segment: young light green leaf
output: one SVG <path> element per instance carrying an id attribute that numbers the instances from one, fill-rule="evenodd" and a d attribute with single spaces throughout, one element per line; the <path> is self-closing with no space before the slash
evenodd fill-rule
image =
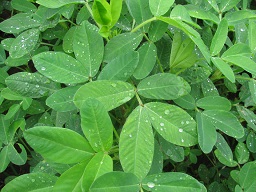
<path id="1" fill-rule="evenodd" d="M 11 17 L 12 18 L 7 19 L 0 23 L 0 30 L 6 33 L 19 33 L 27 29 L 29 29 L 35 27 L 39 27 L 40 25 L 41 24 L 37 21 L 31 18 L 31 13 L 18 13 Z"/>
<path id="2" fill-rule="evenodd" d="M 247 57 L 240 55 L 235 55 L 231 56 L 223 57 L 223 61 L 224 60 L 227 62 L 229 62 L 238 66 L 249 72 L 254 75 L 256 75 L 256 63 L 254 61 Z"/>
<path id="3" fill-rule="evenodd" d="M 227 98 L 219 96 L 209 96 L 202 98 L 198 100 L 197 100 L 196 104 L 198 108 L 199 107 L 206 110 L 222 110 L 229 111 L 231 108 L 231 104 L 229 100 Z"/>
<path id="4" fill-rule="evenodd" d="M 157 49 L 154 43 L 145 43 L 138 49 L 139 57 L 138 65 L 134 72 L 133 76 L 137 79 L 142 79 L 148 76 L 154 67 L 155 66 L 157 53 L 156 51 Z"/>
<path id="5" fill-rule="evenodd" d="M 213 63 L 223 74 L 230 82 L 235 83 L 235 76 L 233 71 L 229 64 L 223 61 L 221 58 L 217 57 L 211 57 L 211 60 Z"/>
<path id="6" fill-rule="evenodd" d="M 109 62 L 122 54 L 125 54 L 131 51 L 136 49 L 141 41 L 143 36 L 141 33 L 123 33 L 114 37 L 109 41 L 105 47 L 104 57 L 104 61 L 107 62 Z"/>
<path id="7" fill-rule="evenodd" d="M 181 146 L 192 146 L 198 143 L 197 141 L 197 137 L 196 124 L 192 117 L 186 112 L 180 108 L 174 105 L 164 103 L 152 102 L 150 103 L 145 104 L 149 117 L 151 117 L 151 122 L 156 131 L 166 140 L 174 144 Z"/>
<path id="8" fill-rule="evenodd" d="M 98 77 L 98 80 L 119 80 L 126 81 L 130 78 L 138 64 L 139 60 L 139 56 L 138 52 L 134 51 L 130 51 L 125 54 L 123 54 L 110 61 L 101 71 L 101 72 Z"/>
<path id="9" fill-rule="evenodd" d="M 110 3 L 111 15 L 112 19 L 110 28 L 111 27 L 113 27 L 115 25 L 119 18 L 122 10 L 122 0 L 114 0 L 116 1 L 111 0 Z"/>
<path id="10" fill-rule="evenodd" d="M 111 24 L 112 18 L 111 13 L 111 9 L 109 3 L 106 1 L 99 0 L 95 0 L 93 3 L 92 10 L 93 17 L 95 21 L 99 24 L 103 26 L 107 26 Z"/>
<path id="11" fill-rule="evenodd" d="M 7 78 L 6 79 L 6 84 L 10 90 L 11 90 L 23 96 L 33 98 L 39 98 L 47 95 L 59 89 L 60 85 L 56 83 L 51 81 L 47 78 L 43 76 L 38 73 L 19 72 L 12 75 Z"/>
<path id="12" fill-rule="evenodd" d="M 154 99 L 160 99 L 169 100 L 176 99 L 180 97 L 189 93 L 191 88 L 190 87 L 188 83 L 182 78 L 173 74 L 164 73 L 162 74 L 156 74 L 148 77 L 142 80 L 139 84 L 137 88 L 139 95 L 140 95 L 147 98 Z"/>
<path id="13" fill-rule="evenodd" d="M 222 19 L 219 24 L 216 32 L 215 33 L 213 38 L 212 41 L 210 48 L 211 55 L 214 56 L 218 54 L 222 49 L 226 41 L 227 36 L 228 32 L 228 23 L 226 19 Z"/>
<path id="14" fill-rule="evenodd" d="M 10 56 L 13 58 L 19 58 L 29 53 L 34 49 L 37 44 L 39 38 L 39 34 L 40 34 L 38 29 L 30 29 L 26 31 L 25 31 L 18 36 L 13 42 L 10 48 Z"/>
<path id="15" fill-rule="evenodd" d="M 236 116 L 232 113 L 227 111 L 219 110 L 207 110 L 201 113 L 203 114 L 203 115 L 211 121 L 211 122 L 215 127 L 223 132 L 228 135 L 235 138 L 240 138 L 244 136 L 244 129 L 241 125 L 239 121 Z"/>
<path id="16" fill-rule="evenodd" d="M 37 0 L 36 2 L 39 4 L 44 6 L 48 8 L 57 8 L 61 7 L 65 5 L 71 4 L 75 3 L 73 4 L 85 4 L 84 0 L 64 0 L 66 1 L 60 0 Z"/>
<path id="17" fill-rule="evenodd" d="M 92 185 L 90 189 L 90 192 L 104 192 L 108 191 L 115 192 L 133 192 L 141 190 L 139 185 L 140 181 L 135 175 L 131 173 L 119 172 L 115 171 L 117 172 L 113 172 L 107 173 L 99 177 Z"/>
<path id="18" fill-rule="evenodd" d="M 69 87 L 63 88 L 55 92 L 46 99 L 46 105 L 57 111 L 62 112 L 71 111 L 76 109 L 76 107 L 73 102 L 73 98 L 76 92 L 80 87 L 81 86 L 73 86 Z"/>
<path id="19" fill-rule="evenodd" d="M 111 110 L 125 103 L 130 100 L 131 100 L 135 93 L 134 91 L 134 87 L 130 84 L 122 81 L 98 80 L 100 81 L 96 81 L 88 83 L 80 87 L 76 93 L 74 97 L 74 101 L 75 105 L 79 108 L 81 108 L 83 103 L 89 98 L 94 98 L 98 100 L 104 104 L 106 110 L 110 111 Z"/>
<path id="20" fill-rule="evenodd" d="M 26 163 L 27 159 L 27 154 L 26 150 L 23 145 L 18 143 L 19 149 L 20 147 L 21 152 L 19 153 L 12 144 L 9 144 L 7 148 L 8 148 L 8 158 L 13 164 L 20 165 L 24 165 Z"/>
<path id="21" fill-rule="evenodd" d="M 183 70 L 190 67 L 195 64 L 195 63 L 197 59 L 196 55 L 194 51 L 194 46 L 195 46 L 192 40 L 188 38 L 187 38 L 184 40 L 183 40 L 180 32 L 174 34 L 172 48 L 170 59 L 170 67 L 171 71 L 175 72 L 181 70 Z"/>
<path id="22" fill-rule="evenodd" d="M 113 140 L 113 126 L 110 118 L 103 104 L 99 101 L 95 99 L 87 99 L 83 104 L 80 109 L 81 119 L 81 124 L 82 130 L 92 147 L 96 152 L 105 151 L 105 152 L 109 150 L 112 146 Z"/>
<path id="23" fill-rule="evenodd" d="M 210 153 L 212 150 L 216 142 L 217 138 L 217 134 L 216 130 L 214 126 L 202 113 L 198 112 L 196 116 L 197 124 L 198 139 L 199 145 L 204 153 Z"/>
<path id="24" fill-rule="evenodd" d="M 251 161 L 253 162 L 246 163 L 242 168 L 239 174 L 239 183 L 242 188 L 247 192 L 252 192 L 255 188 L 256 183 L 254 179 L 252 179 L 256 177 L 256 161 Z"/>
<path id="25" fill-rule="evenodd" d="M 104 49 L 104 45 L 102 37 L 100 36 L 98 32 L 98 28 L 94 25 L 90 24 L 88 21 L 84 21 L 81 25 L 77 27 L 74 34 L 73 47 L 74 52 L 77 59 L 77 60 L 81 62 L 84 67 L 88 72 L 84 74 L 90 77 L 92 77 L 96 75 L 102 62 Z"/>
<path id="26" fill-rule="evenodd" d="M 137 25 L 138 25 L 147 20 L 151 18 L 152 16 L 149 6 L 149 1 L 141 0 L 126 0 L 126 3 L 129 11 L 131 15 L 134 19 Z M 147 32 L 149 25 L 145 25 L 143 28 L 143 31 L 146 32 Z"/>
<path id="27" fill-rule="evenodd" d="M 241 0 L 222 0 L 224 1 L 220 1 L 219 8 L 221 13 L 222 13 L 231 9 L 238 4 Z"/>
<path id="28" fill-rule="evenodd" d="M 89 191 L 89 189 L 93 183 L 96 179 L 104 174 L 108 173 L 113 171 L 113 161 L 111 157 L 103 152 L 99 152 L 92 158 L 86 167 L 82 178 L 82 191 Z"/>
<path id="29" fill-rule="evenodd" d="M 2 190 L 2 192 L 10 192 L 10 191 L 14 192 L 27 191 L 25 192 L 42 191 L 51 191 L 52 188 L 57 179 L 57 177 L 53 175 L 45 173 L 38 172 L 36 173 L 24 174 L 17 177 L 12 180 L 6 184 Z"/>
<path id="30" fill-rule="evenodd" d="M 129 172 L 135 174 L 139 179 L 143 179 L 148 173 L 151 167 L 154 151 L 154 138 L 153 133 L 148 115 L 146 110 L 144 107 L 138 106 L 129 116 L 126 121 L 123 128 L 120 136 L 119 145 L 120 146 L 119 155 L 122 167 L 125 172 Z"/>
<path id="31" fill-rule="evenodd" d="M 86 82 L 88 79 L 88 71 L 84 66 L 84 65 L 72 57 L 64 53 L 60 52 L 56 52 L 48 51 L 50 52 L 45 52 L 38 54 L 33 57 L 33 61 L 37 70 L 42 74 L 47 77 L 53 80 L 54 81 L 62 83 L 79 83 Z"/>
<path id="32" fill-rule="evenodd" d="M 161 0 L 157 1 L 153 0 L 149 0 L 149 7 L 151 11 L 151 12 L 154 16 L 158 16 L 163 15 L 168 11 L 173 4 L 174 2 L 174 0 Z"/>
<path id="33" fill-rule="evenodd" d="M 92 157 L 94 152 L 86 139 L 79 134 L 69 129 L 55 127 L 43 126 L 39 126 L 27 130 L 24 132 L 24 136 L 29 145 L 37 152 L 41 154 L 44 158 L 57 163 L 68 164 L 76 163 L 87 159 Z"/>
<path id="34" fill-rule="evenodd" d="M 82 189 L 82 180 L 85 170 L 85 169 L 88 164 L 90 160 L 91 159 L 88 159 L 79 163 L 67 170 L 63 173 L 61 175 L 56 182 L 53 188 L 53 192 L 57 192 L 61 191 L 65 192 L 70 191 L 81 191 Z"/>
<path id="35" fill-rule="evenodd" d="M 244 143 L 239 142 L 236 147 L 235 150 L 235 156 L 239 164 L 243 164 L 247 162 L 249 159 L 250 154 L 249 151 Z"/>
<path id="36" fill-rule="evenodd" d="M 173 191 L 186 192 L 190 191 L 197 192 L 205 192 L 207 191 L 203 184 L 202 184 L 198 181 L 192 177 L 186 174 L 177 172 L 171 172 L 169 173 L 163 173 L 151 175 L 147 176 L 142 182 L 142 187 L 145 189 L 149 191 L 158 191 L 162 192 L 167 191 Z"/>

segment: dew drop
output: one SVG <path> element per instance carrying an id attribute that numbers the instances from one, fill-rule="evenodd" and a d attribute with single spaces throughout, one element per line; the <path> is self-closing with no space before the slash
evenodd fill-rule
<path id="1" fill-rule="evenodd" d="M 164 126 L 164 123 L 160 123 L 160 126 Z"/>
<path id="2" fill-rule="evenodd" d="M 116 87 L 116 84 L 114 83 L 111 84 L 112 87 Z"/>
<path id="3" fill-rule="evenodd" d="M 179 132 L 183 132 L 183 129 L 181 128 L 180 127 Z"/>
<path id="4" fill-rule="evenodd" d="M 154 188 L 155 186 L 156 185 L 152 182 L 148 182 L 147 185 L 149 188 Z"/>
<path id="5" fill-rule="evenodd" d="M 165 110 L 164 114 L 165 113 L 167 115 L 171 112 L 169 110 Z"/>
<path id="6" fill-rule="evenodd" d="M 129 137 L 132 138 L 132 134 L 129 134 Z"/>

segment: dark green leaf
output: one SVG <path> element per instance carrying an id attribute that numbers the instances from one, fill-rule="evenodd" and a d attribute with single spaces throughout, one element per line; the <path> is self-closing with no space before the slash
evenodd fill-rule
<path id="1" fill-rule="evenodd" d="M 186 112 L 180 108 L 174 105 L 164 103 L 152 102 L 150 103 L 145 104 L 149 117 L 151 117 L 151 122 L 156 131 L 166 140 L 174 144 L 181 146 L 192 146 L 198 143 L 197 141 L 197 137 L 196 124 L 192 117 Z"/>
<path id="2" fill-rule="evenodd" d="M 185 95 L 177 99 L 173 100 L 174 102 L 175 103 L 181 107 L 187 109 L 191 110 L 195 109 L 196 105 L 195 103 L 195 99 L 189 94 Z"/>
<path id="3" fill-rule="evenodd" d="M 255 132 L 251 131 L 248 135 L 246 141 L 247 148 L 248 148 L 250 152 L 255 153 L 256 153 L 256 136 Z"/>
<path id="4" fill-rule="evenodd" d="M 132 17 L 135 19 L 136 25 L 138 25 L 147 20 L 151 18 L 152 16 L 149 6 L 149 1 L 147 0 L 135 0 L 137 1 L 131 0 L 126 0 L 126 3 L 129 11 Z M 143 27 L 143 31 L 146 32 L 147 32 L 149 25 L 147 25 Z"/>
<path id="5" fill-rule="evenodd" d="M 59 89 L 60 88 L 59 84 L 55 83 L 51 81 L 47 78 L 43 76 L 38 73 L 33 73 L 21 72 L 12 75 L 7 78 L 6 79 L 6 83 L 9 89 L 23 96 L 28 97 L 35 98 L 39 98 L 49 94 Z"/>
<path id="6" fill-rule="evenodd" d="M 44 191 L 51 191 L 52 188 L 57 179 L 57 177 L 56 176 L 44 173 L 37 172 L 37 173 L 24 174 L 17 177 L 4 186 L 4 187 L 2 190 L 2 192 L 19 192 L 23 191 L 25 192 Z"/>
<path id="7" fill-rule="evenodd" d="M 235 81 L 235 76 L 233 71 L 229 64 L 228 64 L 225 62 L 220 58 L 216 57 L 212 57 L 211 60 L 216 67 L 221 71 L 230 82 L 234 83 Z"/>
<path id="8" fill-rule="evenodd" d="M 26 130 L 24 133 L 25 138 L 29 145 L 37 152 L 41 154 L 44 158 L 54 162 L 65 164 L 70 164 L 79 162 L 87 159 L 92 157 L 94 152 L 86 139 L 79 134 L 71 130 L 63 128 L 43 126 L 39 126 Z"/>
<path id="9" fill-rule="evenodd" d="M 182 78 L 173 74 L 164 73 L 162 74 L 156 74 L 148 77 L 142 80 L 139 84 L 137 88 L 139 94 L 144 97 L 152 99 L 160 99 L 169 100 L 176 99 L 180 97 L 189 93 L 191 88 L 190 87 L 188 83 Z"/>
<path id="10" fill-rule="evenodd" d="M 253 192 L 253 191 L 255 188 L 256 183 L 254 178 L 256 177 L 256 161 L 252 161 L 244 165 L 241 170 L 239 176 L 239 183 L 242 188 L 247 192 Z"/>
<path id="11" fill-rule="evenodd" d="M 27 29 L 40 26 L 40 23 L 37 21 L 31 18 L 31 13 L 19 13 L 15 15 L 8 19 L 7 19 L 0 23 L 0 30 L 6 33 L 19 33 Z"/>
<path id="12" fill-rule="evenodd" d="M 226 19 L 222 19 L 219 24 L 217 29 L 213 37 L 210 49 L 211 55 L 214 56 L 218 54 L 222 49 L 226 40 L 228 32 L 228 23 Z"/>
<path id="13" fill-rule="evenodd" d="M 130 78 L 138 64 L 139 60 L 139 56 L 138 52 L 132 51 L 129 52 L 121 55 L 110 61 L 101 71 L 101 72 L 98 77 L 99 80 L 119 80 L 126 81 Z"/>
<path id="14" fill-rule="evenodd" d="M 24 165 L 26 163 L 27 159 L 27 154 L 26 150 L 23 145 L 18 143 L 18 144 L 19 147 L 21 151 L 20 154 L 12 144 L 9 144 L 7 148 L 8 148 L 8 158 L 13 164 L 20 165 Z"/>
<path id="15" fill-rule="evenodd" d="M 241 125 L 239 121 L 236 116 L 232 113 L 227 111 L 219 110 L 207 110 L 201 113 L 208 118 L 215 127 L 215 128 L 220 130 L 226 134 L 230 136 L 235 138 L 239 138 L 243 137 L 244 133 L 244 129 Z"/>
<path id="16" fill-rule="evenodd" d="M 53 80 L 54 81 L 62 83 L 77 83 L 86 82 L 88 79 L 88 71 L 84 66 L 84 65 L 72 57 L 64 53 L 60 52 L 56 52 L 48 51 L 50 52 L 45 52 L 38 54 L 33 57 L 33 61 L 37 70 L 42 74 L 47 77 Z"/>
<path id="17" fill-rule="evenodd" d="M 152 175 L 147 176 L 142 182 L 142 187 L 149 191 L 157 191 L 162 192 L 173 191 L 186 192 L 190 191 L 197 192 L 205 192 L 207 191 L 203 184 L 202 184 L 198 181 L 192 177 L 186 174 L 177 172 L 173 172 L 169 173 L 163 173 Z"/>
<path id="18" fill-rule="evenodd" d="M 246 163 L 249 159 L 250 154 L 245 144 L 243 143 L 241 143 L 239 142 L 236 147 L 235 150 L 235 156 L 239 164 L 243 164 Z"/>
<path id="19" fill-rule="evenodd" d="M 48 8 L 58 8 L 63 6 L 66 5 L 74 3 L 78 3 L 83 4 L 85 3 L 84 0 L 64 0 L 66 1 L 60 0 L 37 0 L 36 2 L 39 4 L 44 6 Z"/>
<path id="20" fill-rule="evenodd" d="M 74 97 L 74 101 L 75 105 L 79 108 L 81 108 L 82 104 L 89 98 L 94 98 L 98 100 L 103 103 L 105 107 L 108 111 L 113 109 L 132 99 L 135 93 L 134 91 L 134 87 L 130 84 L 125 82 L 111 80 L 113 81 L 105 80 L 98 80 L 100 81 L 96 81 L 88 83 L 80 87 L 76 93 Z"/>
<path id="21" fill-rule="evenodd" d="M 148 115 L 146 110 L 144 107 L 138 106 L 129 116 L 126 121 L 122 130 L 120 137 L 120 149 L 119 154 L 122 167 L 125 172 L 130 172 L 136 175 L 139 179 L 143 179 L 148 173 L 150 169 L 152 163 L 154 151 L 154 138 L 153 133 Z"/>
<path id="22" fill-rule="evenodd" d="M 95 99 L 89 99 L 85 102 L 84 102 L 80 109 L 81 119 L 81 124 L 82 130 L 92 147 L 96 152 L 105 151 L 105 152 L 109 150 L 112 146 L 113 140 L 113 126 L 110 118 L 107 112 L 107 111 L 102 103 Z"/>
<path id="23" fill-rule="evenodd" d="M 12 0 L 11 3 L 12 7 L 17 10 L 19 11 L 26 12 L 35 12 L 37 9 L 37 7 L 32 3 L 26 0 Z"/>
<path id="24" fill-rule="evenodd" d="M 153 0 L 149 0 L 149 6 L 151 11 L 154 16 L 158 16 L 163 15 L 168 11 L 173 4 L 174 2 L 174 0 L 161 0 L 157 1 Z"/>
<path id="25" fill-rule="evenodd" d="M 107 62 L 109 62 L 114 59 L 118 56 L 122 54 L 125 54 L 131 51 L 136 49 L 141 41 L 143 36 L 139 33 L 124 33 L 116 36 L 109 41 L 105 47 L 104 57 L 104 61 Z"/>
<path id="26" fill-rule="evenodd" d="M 229 111 L 231 108 L 231 104 L 229 100 L 224 97 L 216 96 L 209 96 L 202 98 L 198 100 L 197 99 L 196 105 L 201 108 L 207 110 L 222 110 Z"/>
<path id="27" fill-rule="evenodd" d="M 69 87 L 63 88 L 55 92 L 50 96 L 47 98 L 46 103 L 48 106 L 57 111 L 62 112 L 71 111 L 76 109 L 76 107 L 73 102 L 73 98 L 76 92 L 80 87 L 81 86 L 72 86 L 74 87 Z"/>
<path id="28" fill-rule="evenodd" d="M 157 54 L 156 49 L 157 49 L 154 43 L 145 43 L 138 49 L 139 57 L 138 65 L 134 72 L 133 76 L 137 79 L 142 79 L 148 76 L 154 67 L 156 62 L 156 58 Z"/>
<path id="29" fill-rule="evenodd" d="M 108 191 L 115 192 L 132 192 L 139 191 L 140 187 L 139 185 L 140 181 L 135 175 L 131 173 L 117 172 L 109 172 L 111 173 L 107 173 L 99 177 L 92 185 L 90 189 L 90 192 L 104 192 Z"/>
<path id="30" fill-rule="evenodd" d="M 217 134 L 216 130 L 214 126 L 202 113 L 198 112 L 196 116 L 197 123 L 198 141 L 201 148 L 204 153 L 210 153 L 212 150 L 214 145 L 215 145 L 217 138 Z"/>
<path id="31" fill-rule="evenodd" d="M 73 47 L 74 52 L 77 59 L 84 67 L 87 72 L 88 73 L 83 73 L 86 75 L 90 77 L 92 77 L 96 75 L 102 62 L 104 49 L 104 45 L 102 37 L 98 34 L 98 28 L 94 25 L 93 25 L 86 21 L 84 21 L 81 25 L 77 27 L 74 34 Z"/>

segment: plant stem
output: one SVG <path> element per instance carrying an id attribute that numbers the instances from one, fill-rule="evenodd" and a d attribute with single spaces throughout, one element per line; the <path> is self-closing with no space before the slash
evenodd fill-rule
<path id="1" fill-rule="evenodd" d="M 157 20 L 157 18 L 155 17 L 152 18 L 147 20 L 135 27 L 131 32 L 135 32 L 145 25 L 155 20 Z"/>
<path id="2" fill-rule="evenodd" d="M 143 107 L 144 105 L 141 100 L 138 94 L 137 95 L 137 90 L 135 93 L 137 100 L 139 104 L 139 105 Z"/>

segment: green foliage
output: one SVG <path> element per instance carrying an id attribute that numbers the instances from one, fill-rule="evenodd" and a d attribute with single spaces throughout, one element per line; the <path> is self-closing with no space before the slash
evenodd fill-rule
<path id="1" fill-rule="evenodd" d="M 95 0 L 91 1 L 77 0 L 3 0 L 0 4 L 0 39 L 0 172 L 4 177 L 0 183 L 3 192 L 38 191 L 68 192 L 72 191 L 83 192 L 128 192 L 143 191 L 214 192 L 219 191 L 252 192 L 256 191 L 256 111 L 256 44 L 255 35 L 256 25 L 255 6 L 251 0 L 179 0 Z"/>

